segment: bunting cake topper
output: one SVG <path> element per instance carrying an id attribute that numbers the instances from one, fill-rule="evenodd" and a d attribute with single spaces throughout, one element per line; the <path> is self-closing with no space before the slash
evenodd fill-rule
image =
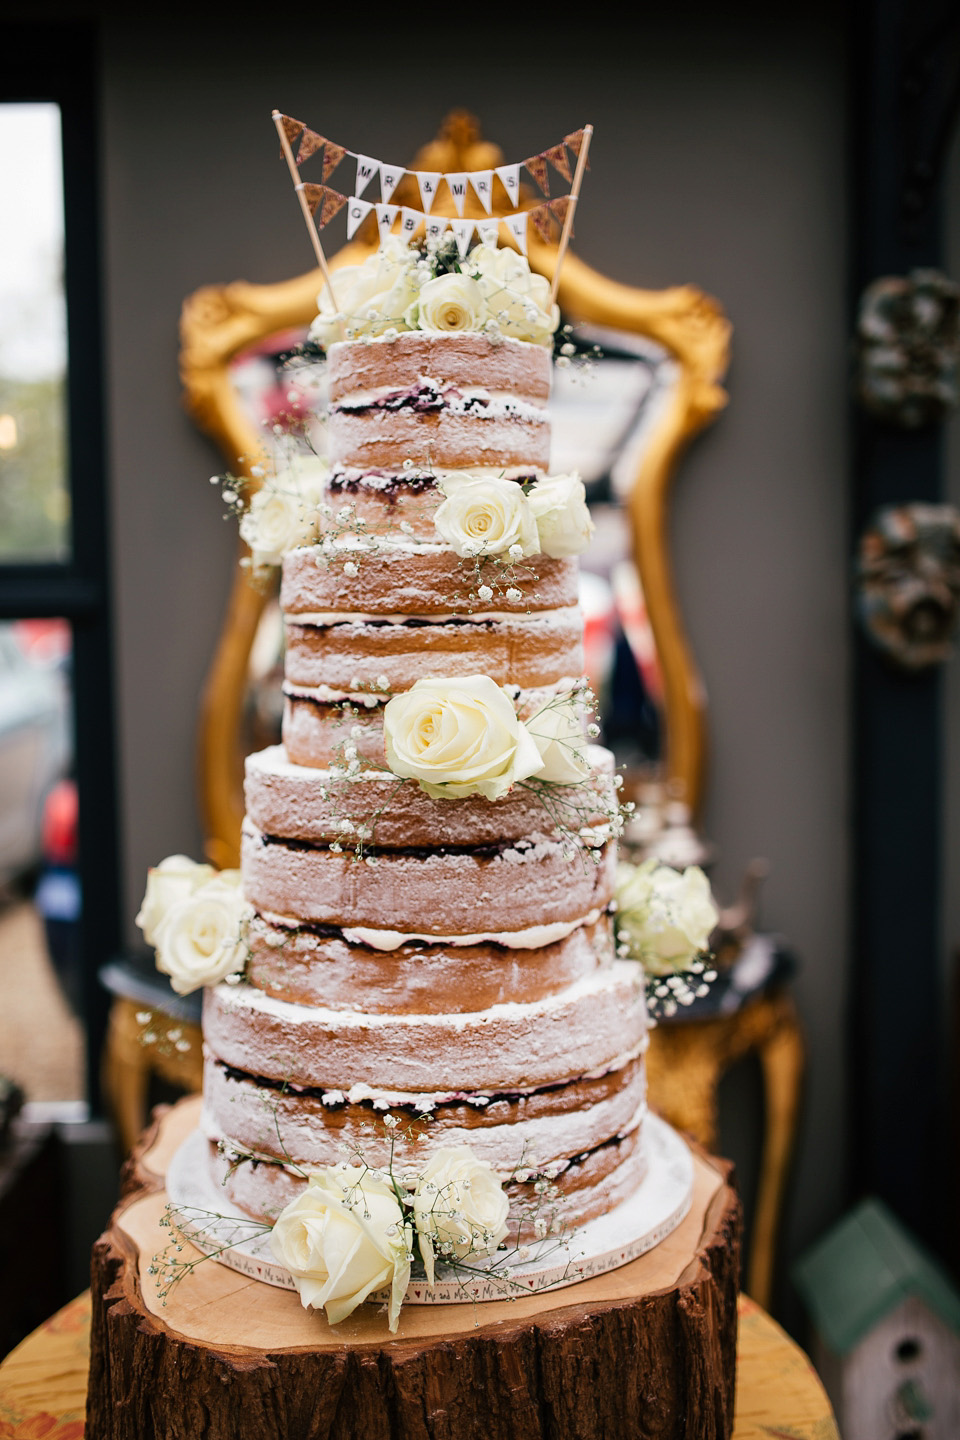
<path id="1" fill-rule="evenodd" d="M 336 309 L 335 292 L 318 233 L 346 206 L 348 240 L 371 213 L 375 214 L 381 240 L 399 223 L 400 234 L 412 241 L 423 228 L 427 238 L 439 238 L 447 228 L 453 230 L 461 256 L 466 255 L 475 230 L 485 243 L 497 245 L 500 223 L 504 224 L 521 252 L 527 253 L 527 224 L 531 219 L 542 240 L 549 242 L 554 222 L 561 228 L 550 298 L 551 304 L 556 299 L 560 269 L 573 229 L 573 219 L 594 129 L 589 124 L 564 136 L 562 141 L 521 161 L 486 170 L 444 173 L 409 170 L 348 149 L 290 116 L 274 110 L 273 118 L 315 252 Z M 395 190 L 406 174 L 413 175 L 419 188 L 422 210 L 390 203 Z M 356 170 L 352 196 L 333 188 L 326 182 L 345 158 L 355 161 Z M 530 174 L 545 199 L 543 203 L 521 211 L 519 173 L 522 167 Z M 433 208 L 441 186 L 445 184 L 458 218 L 433 216 Z M 494 181 L 501 185 L 513 212 L 497 218 L 493 215 Z M 321 182 L 303 182 L 300 177 L 300 166 L 320 155 Z M 471 188 L 490 221 L 464 217 L 467 196 Z M 567 195 L 550 198 L 550 166 L 572 187 Z M 374 179 L 379 183 L 380 201 L 364 196 Z M 576 168 L 572 173 L 568 151 L 576 158 Z M 298 143 L 296 158 L 291 147 Z"/>

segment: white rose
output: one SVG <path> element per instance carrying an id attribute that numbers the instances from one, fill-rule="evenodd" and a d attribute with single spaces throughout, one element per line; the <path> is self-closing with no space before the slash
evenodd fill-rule
<path id="1" fill-rule="evenodd" d="M 495 1251 L 507 1234 L 508 1199 L 490 1165 L 477 1159 L 467 1145 L 439 1149 L 431 1158 L 419 1179 L 413 1202 L 414 1217 L 429 1285 L 434 1283 L 435 1254 L 463 1259 L 469 1256 L 485 1256 Z"/>
<path id="2" fill-rule="evenodd" d="M 526 726 L 541 755 L 543 766 L 537 773 L 536 779 L 567 785 L 579 783 L 590 774 L 590 766 L 586 753 L 587 740 L 585 736 L 582 709 L 570 696 L 545 707 L 526 721 Z"/>
<path id="3" fill-rule="evenodd" d="M 616 889 L 617 911 L 616 922 L 618 934 L 624 931 L 632 953 L 652 975 L 661 975 L 687 968 L 696 955 L 705 949 L 719 913 L 713 900 L 708 879 L 698 866 L 689 866 L 681 873 L 652 858 L 638 867 L 625 863 L 618 865 Z"/>
<path id="4" fill-rule="evenodd" d="M 303 457 L 288 468 L 268 478 L 255 494 L 240 521 L 240 534 L 251 550 L 253 563 L 256 567 L 281 564 L 285 554 L 300 546 L 311 543 L 316 537 L 319 518 L 318 507 L 322 499 L 328 468 L 324 460 L 313 457 Z"/>
<path id="5" fill-rule="evenodd" d="M 497 477 L 461 479 L 447 474 L 441 483 L 445 498 L 435 513 L 435 526 L 441 538 L 460 556 L 497 555 L 509 551 L 512 546 L 519 545 L 523 556 L 539 553 L 537 526 L 529 503 L 518 482 Z"/>
<path id="6" fill-rule="evenodd" d="M 411 321 L 415 317 L 419 330 L 431 332 L 482 331 L 487 318 L 487 310 L 482 290 L 475 280 L 466 274 L 450 272 L 438 276 L 424 283 L 419 292 L 418 304 L 410 317 Z"/>
<path id="7" fill-rule="evenodd" d="M 542 763 L 538 749 L 517 716 L 507 693 L 489 677 L 481 675 L 454 679 L 423 678 L 409 691 L 393 697 L 384 709 L 384 730 L 387 764 L 396 775 L 416 779 L 424 791 L 433 798 L 461 798 L 478 793 L 493 801 L 505 794 L 513 784 L 540 770 Z"/>
<path id="8" fill-rule="evenodd" d="M 391 1186 L 358 1167 L 343 1165 L 310 1174 L 307 1189 L 285 1207 L 277 1219 L 270 1239 L 275 1257 L 290 1270 L 304 1307 L 325 1308 L 330 1324 L 339 1324 L 373 1292 L 390 1286 L 389 1327 L 393 1332 L 410 1277 L 411 1228 L 404 1224 L 402 1208 Z"/>
<path id="9" fill-rule="evenodd" d="M 549 284 L 545 278 L 532 272 L 525 257 L 508 247 L 500 248 L 478 245 L 469 254 L 467 266 L 475 275 L 489 312 L 501 335 L 548 346 L 561 318 L 558 306 L 549 304 Z"/>
<path id="10" fill-rule="evenodd" d="M 310 328 L 309 339 L 327 348 L 336 341 L 378 335 L 391 328 L 401 330 L 409 328 L 404 319 L 405 313 L 418 296 L 416 266 L 419 255 L 399 237 L 388 236 L 378 251 L 359 266 L 345 267 L 332 273 L 337 305 L 335 310 L 327 285 L 318 297 L 319 313 Z"/>
<path id="11" fill-rule="evenodd" d="M 541 551 L 552 558 L 563 558 L 581 554 L 587 547 L 595 529 L 586 501 L 585 487 L 577 474 L 544 479 L 529 492 L 528 501 L 536 522 Z"/>
<path id="12" fill-rule="evenodd" d="M 182 855 L 174 855 L 164 859 L 158 866 L 149 869 L 145 894 L 135 922 L 141 929 L 148 944 L 154 945 L 157 930 L 175 905 L 188 898 L 199 888 L 213 878 L 216 872 L 211 865 L 198 863 Z"/>
<path id="13" fill-rule="evenodd" d="M 243 969 L 246 957 L 246 926 L 253 912 L 244 899 L 238 870 L 221 872 L 170 908 L 155 934 L 157 969 L 169 976 L 174 990 L 184 996 L 201 987 L 213 984 Z"/>

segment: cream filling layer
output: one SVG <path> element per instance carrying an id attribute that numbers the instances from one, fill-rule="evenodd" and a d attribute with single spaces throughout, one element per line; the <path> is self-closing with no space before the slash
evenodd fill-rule
<path id="1" fill-rule="evenodd" d="M 528 620 L 541 626 L 559 625 L 579 618 L 580 612 L 577 603 L 569 606 L 533 611 L 528 614 L 522 611 L 452 611 L 416 615 L 417 626 L 447 624 L 454 621 L 461 624 L 481 624 L 487 622 L 504 622 L 515 623 Z M 291 624 L 307 625 L 322 628 L 343 623 L 374 623 L 402 625 L 412 618 L 409 612 L 368 612 L 342 610 L 338 611 L 287 611 L 286 616 Z"/>
<path id="2" fill-rule="evenodd" d="M 320 1006 L 300 1006 L 278 999 L 252 987 L 218 984 L 213 991 L 225 1012 L 243 1010 L 269 1015 L 294 1027 L 306 1024 L 316 1028 L 327 1026 L 338 1031 L 361 1030 L 393 1030 L 400 1033 L 419 1026 L 459 1032 L 478 1027 L 492 1028 L 498 1020 L 514 1021 L 526 1016 L 533 1022 L 553 1012 L 572 1008 L 583 998 L 629 983 L 639 997 L 642 986 L 640 969 L 635 962 L 616 960 L 606 967 L 578 980 L 561 992 L 530 1003 L 510 1001 L 498 1003 L 481 1012 L 400 1015 L 328 1010 Z"/>
<path id="3" fill-rule="evenodd" d="M 480 419 L 498 417 L 523 418 L 545 423 L 549 417 L 547 407 L 521 398 L 513 392 L 492 391 L 482 387 L 454 386 L 456 394 L 450 394 L 444 382 L 421 376 L 419 382 L 426 392 L 433 392 L 442 403 L 442 409 L 452 414 L 466 414 Z M 382 386 L 351 391 L 339 396 L 331 406 L 331 412 L 348 413 L 369 408 L 395 396 L 401 399 L 409 394 L 409 389 L 392 386 Z M 439 413 L 421 410 L 414 404 L 407 406 L 399 405 L 394 409 L 377 405 L 388 414 L 409 411 L 413 413 Z"/>
<path id="4" fill-rule="evenodd" d="M 420 942 L 436 945 L 467 946 L 482 944 L 498 944 L 510 949 L 538 949 L 563 939 L 580 927 L 596 923 L 603 911 L 596 907 L 580 919 L 548 923 L 515 931 L 489 931 L 466 935 L 433 935 L 426 932 L 405 932 L 365 927 L 341 927 L 341 932 L 348 943 L 365 945 L 379 951 L 393 951 L 410 942 Z M 261 910 L 262 917 L 271 924 L 294 929 L 303 923 L 295 918 Z"/>

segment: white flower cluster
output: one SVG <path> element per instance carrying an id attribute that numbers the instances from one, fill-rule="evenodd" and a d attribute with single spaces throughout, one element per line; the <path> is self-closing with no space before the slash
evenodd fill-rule
<path id="1" fill-rule="evenodd" d="M 170 977 L 172 988 L 182 996 L 242 971 L 246 960 L 246 927 L 253 913 L 243 896 L 239 870 L 216 871 L 212 866 L 195 862 L 183 855 L 173 855 L 149 870 L 145 895 L 136 920 L 147 942 L 155 948 L 157 969 Z"/>
<path id="2" fill-rule="evenodd" d="M 527 495 L 519 483 L 505 478 L 469 474 L 457 475 L 447 472 L 439 482 L 445 498 L 435 513 L 436 532 L 460 557 L 505 556 L 515 560 L 541 553 L 553 558 L 567 558 L 585 551 L 595 528 L 586 502 L 585 488 L 577 473 L 540 480 Z"/>
<path id="3" fill-rule="evenodd" d="M 649 975 L 660 976 L 687 969 L 706 948 L 719 915 L 707 877 L 698 866 L 690 866 L 680 872 L 653 858 L 637 866 L 622 861 L 618 867 L 616 887 L 616 926 L 622 952 L 641 962 Z"/>
<path id="4" fill-rule="evenodd" d="M 337 310 L 326 287 L 318 298 L 319 313 L 310 330 L 309 339 L 325 348 L 338 340 L 381 337 L 391 331 L 418 331 L 440 333 L 471 331 L 549 346 L 560 319 L 558 306 L 549 303 L 549 284 L 545 278 L 532 272 L 525 257 L 511 249 L 478 244 L 459 264 L 459 268 L 438 273 L 438 242 L 429 242 L 425 252 L 410 247 L 401 237 L 387 236 L 379 250 L 360 265 L 339 269 L 334 276 Z"/>
<path id="5" fill-rule="evenodd" d="M 487 675 L 454 678 L 424 677 L 409 690 L 391 698 L 384 710 L 384 732 L 387 763 L 394 775 L 417 780 L 423 790 L 433 798 L 463 798 L 476 794 L 495 801 L 527 777 L 564 785 L 580 783 L 590 773 L 581 710 L 572 694 L 548 705 L 525 723 L 520 720 L 506 691 Z"/>
<path id="6" fill-rule="evenodd" d="M 285 554 L 299 546 L 311 544 L 318 536 L 321 518 L 319 510 L 323 497 L 328 468 L 325 460 L 309 454 L 291 457 L 288 467 L 266 478 L 240 519 L 240 535 L 251 549 L 251 562 L 255 570 L 280 564 Z"/>
<path id="7" fill-rule="evenodd" d="M 393 1172 L 344 1163 L 309 1174 L 307 1188 L 280 1213 L 270 1238 L 274 1256 L 290 1270 L 304 1307 L 324 1308 L 331 1324 L 343 1322 L 371 1293 L 389 1288 L 388 1323 L 394 1332 L 418 1251 L 430 1284 L 434 1284 L 436 1257 L 456 1261 L 493 1254 L 507 1235 L 508 1200 L 490 1165 L 477 1159 L 467 1145 L 437 1149 L 422 1172 L 397 1179 Z"/>

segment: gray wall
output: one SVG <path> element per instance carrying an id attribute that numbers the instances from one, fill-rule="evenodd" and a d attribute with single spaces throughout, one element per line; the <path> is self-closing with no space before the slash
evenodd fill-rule
<path id="1" fill-rule="evenodd" d="M 179 408 L 176 321 L 183 296 L 211 281 L 275 281 L 308 269 L 311 258 L 268 119 L 275 104 L 365 152 L 403 161 L 433 133 L 448 107 L 468 105 L 511 158 L 532 152 L 588 119 L 597 131 L 574 243 L 586 260 L 619 280 L 654 288 L 692 280 L 722 301 L 735 325 L 730 409 L 692 452 L 677 488 L 673 542 L 680 595 L 709 696 L 711 759 L 705 829 L 720 848 L 719 892 L 730 898 L 746 860 L 763 854 L 773 866 L 763 905 L 763 924 L 786 935 L 803 960 L 797 991 L 809 1042 L 809 1082 L 786 1248 L 793 1253 L 821 1230 L 841 1205 L 845 1148 L 843 1027 L 847 980 L 846 621 L 843 274 L 842 73 L 839 34 L 810 13 L 802 29 L 758 28 L 733 13 L 644 35 L 642 43 L 590 26 L 590 16 L 525 33 L 508 25 L 447 29 L 408 10 L 390 33 L 370 27 L 352 35 L 295 7 L 270 34 L 198 23 L 146 27 L 126 16 L 108 20 L 103 40 L 106 290 L 126 911 L 129 938 L 147 864 L 174 850 L 200 854 L 192 778 L 197 697 L 215 641 L 234 560 L 234 534 L 207 479 L 220 462 Z"/>

